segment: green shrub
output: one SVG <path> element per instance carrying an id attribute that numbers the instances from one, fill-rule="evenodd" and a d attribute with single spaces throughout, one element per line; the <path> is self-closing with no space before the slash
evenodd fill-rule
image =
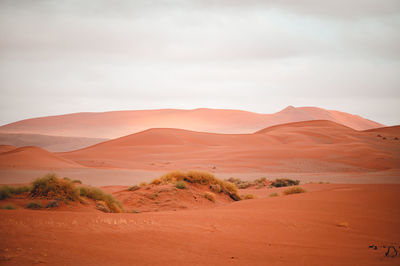
<path id="1" fill-rule="evenodd" d="M 34 202 L 29 202 L 26 206 L 26 208 L 31 209 L 41 209 L 42 207 L 41 203 L 37 202 L 36 202 L 32 201 Z"/>
<path id="2" fill-rule="evenodd" d="M 135 185 L 130 187 L 129 186 L 128 191 L 135 191 L 140 189 L 141 188 L 137 185 Z"/>
<path id="3" fill-rule="evenodd" d="M 59 207 L 59 205 L 58 201 L 52 200 L 54 201 L 50 201 L 46 204 L 45 208 L 55 208 Z"/>
<path id="4" fill-rule="evenodd" d="M 271 184 L 271 186 L 276 187 L 282 187 L 291 186 L 295 186 L 300 184 L 300 181 L 298 180 L 287 179 L 283 178 L 284 179 L 275 179 Z"/>
<path id="5" fill-rule="evenodd" d="M 278 197 L 279 195 L 279 194 L 275 192 L 270 194 L 269 193 L 269 197 Z"/>
<path id="6" fill-rule="evenodd" d="M 205 192 L 203 196 L 207 199 L 213 202 L 217 201 L 216 200 L 215 194 L 211 192 Z"/>
<path id="7" fill-rule="evenodd" d="M 183 181 L 178 181 L 175 183 L 175 187 L 179 189 L 185 189 L 186 187 L 186 183 Z"/>
<path id="8" fill-rule="evenodd" d="M 31 196 L 36 197 L 42 197 L 50 199 L 78 201 L 80 200 L 79 195 L 79 191 L 74 184 L 66 179 L 62 179 L 58 178 L 55 174 L 48 174 L 45 176 L 37 179 L 32 182 Z"/>
<path id="9" fill-rule="evenodd" d="M 288 195 L 302 193 L 306 192 L 306 190 L 301 187 L 299 187 L 295 186 L 297 187 L 292 187 L 285 190 L 283 192 L 284 195 Z"/>
<path id="10" fill-rule="evenodd" d="M 82 196 L 92 199 L 96 201 L 104 201 L 112 213 L 113 212 L 122 212 L 123 208 L 120 202 L 114 199 L 114 197 L 110 194 L 105 193 L 105 192 L 98 188 L 87 186 L 83 186 L 79 188 L 80 194 Z"/>
<path id="11" fill-rule="evenodd" d="M 15 206 L 11 204 L 6 204 L 8 205 L 4 205 L 0 207 L 0 209 L 10 210 L 14 210 L 17 208 Z"/>

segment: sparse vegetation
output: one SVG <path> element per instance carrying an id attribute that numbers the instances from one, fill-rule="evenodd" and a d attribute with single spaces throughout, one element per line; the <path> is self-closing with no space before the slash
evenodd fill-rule
<path id="1" fill-rule="evenodd" d="M 128 191 L 135 191 L 140 189 L 141 188 L 137 185 L 135 185 L 130 187 L 129 186 Z"/>
<path id="2" fill-rule="evenodd" d="M 146 182 L 142 182 L 138 185 L 141 187 L 146 186 L 148 184 Z"/>
<path id="3" fill-rule="evenodd" d="M 269 193 L 269 197 L 278 197 L 279 195 L 279 194 L 275 192 L 270 194 Z"/>
<path id="4" fill-rule="evenodd" d="M 306 192 L 306 190 L 301 187 L 294 186 L 296 187 L 292 187 L 285 190 L 283 192 L 284 195 L 288 195 L 302 193 Z"/>
<path id="5" fill-rule="evenodd" d="M 42 208 L 42 204 L 38 202 L 34 201 L 30 202 L 26 205 L 26 208 L 31 209 L 36 209 L 34 210 L 40 209 Z"/>
<path id="6" fill-rule="evenodd" d="M 0 209 L 10 210 L 14 210 L 17 208 L 15 206 L 11 204 L 6 204 L 8 205 L 4 205 L 0 207 Z"/>
<path id="7" fill-rule="evenodd" d="M 60 179 L 54 174 L 48 174 L 43 177 L 38 178 L 32 182 L 32 189 L 30 193 L 32 197 L 41 197 L 49 199 L 61 200 L 66 201 L 70 200 L 71 201 L 79 201 L 80 199 L 79 194 L 79 190 L 75 187 L 73 183 L 66 178 Z"/>
<path id="8" fill-rule="evenodd" d="M 53 201 L 49 201 L 46 205 L 45 207 L 48 208 L 55 208 L 59 207 L 59 205 L 58 201 L 54 200 Z"/>
<path id="9" fill-rule="evenodd" d="M 213 202 L 217 201 L 216 200 L 215 194 L 211 192 L 205 192 L 204 195 L 205 198 Z"/>
<path id="10" fill-rule="evenodd" d="M 178 181 L 175 183 L 175 187 L 179 189 L 185 189 L 186 187 L 186 183 L 183 181 Z"/>
<path id="11" fill-rule="evenodd" d="M 77 184 L 82 184 L 82 181 L 77 179 L 73 180 L 72 179 L 72 183 Z"/>
<path id="12" fill-rule="evenodd" d="M 21 186 L 15 187 L 5 186 L 1 186 L 0 189 L 0 200 L 6 199 L 13 196 L 14 195 L 22 194 L 23 193 L 28 192 L 32 189 L 28 186 Z"/>
<path id="13" fill-rule="evenodd" d="M 256 186 L 256 188 L 261 188 L 267 186 L 269 183 L 267 179 L 268 178 L 263 177 L 262 178 L 256 179 L 252 181 L 248 181 L 242 180 L 238 178 L 230 178 L 225 181 L 227 181 L 233 183 L 240 189 L 245 189 L 249 187 Z"/>
<path id="14" fill-rule="evenodd" d="M 167 173 L 159 178 L 159 184 L 163 184 L 172 183 L 174 184 L 180 181 L 184 181 L 188 183 L 196 184 L 207 185 L 215 192 L 220 190 L 220 193 L 224 193 L 230 196 L 234 200 L 240 200 L 240 197 L 238 193 L 238 190 L 235 184 L 225 181 L 223 181 L 217 178 L 212 174 L 207 172 L 199 171 L 189 171 L 187 172 L 177 171 Z"/>
<path id="15" fill-rule="evenodd" d="M 295 180 L 283 178 L 281 179 L 275 179 L 271 184 L 271 186 L 276 187 L 281 187 L 292 186 L 296 186 L 300 184 L 300 182 L 299 180 Z"/>
<path id="16" fill-rule="evenodd" d="M 122 212 L 123 208 L 120 202 L 114 199 L 114 197 L 110 194 L 105 193 L 105 192 L 98 188 L 87 186 L 83 186 L 79 188 L 80 194 L 80 196 L 83 196 L 92 199 L 96 201 L 104 201 L 107 206 L 110 210 L 112 212 Z"/>
<path id="17" fill-rule="evenodd" d="M 257 198 L 252 194 L 244 194 L 246 195 L 241 195 L 241 198 L 244 200 L 253 199 Z"/>

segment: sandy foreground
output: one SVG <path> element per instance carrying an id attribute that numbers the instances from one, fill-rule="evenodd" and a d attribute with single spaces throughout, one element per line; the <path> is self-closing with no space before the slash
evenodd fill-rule
<path id="1" fill-rule="evenodd" d="M 400 253 L 400 185 L 368 184 L 307 184 L 302 186 L 306 189 L 306 193 L 286 196 L 268 197 L 271 192 L 279 192 L 283 189 L 247 189 L 247 192 L 255 194 L 257 199 L 242 201 L 204 209 L 141 213 L 108 214 L 99 212 L 0 210 L 0 262 L 5 265 L 171 265 L 400 265 L 400 255 L 395 256 L 394 248 Z"/>

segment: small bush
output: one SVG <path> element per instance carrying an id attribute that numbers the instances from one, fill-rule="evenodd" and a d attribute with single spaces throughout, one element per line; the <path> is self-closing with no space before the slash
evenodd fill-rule
<path id="1" fill-rule="evenodd" d="M 205 198 L 213 202 L 217 201 L 216 200 L 215 194 L 211 192 L 205 192 L 204 195 Z"/>
<path id="2" fill-rule="evenodd" d="M 50 199 L 64 200 L 79 201 L 79 190 L 75 187 L 73 183 L 69 181 L 65 178 L 60 180 L 55 174 L 48 174 L 45 176 L 37 179 L 32 182 L 31 196 L 36 197 L 42 197 Z"/>
<path id="3" fill-rule="evenodd" d="M 72 183 L 77 184 L 82 184 L 82 181 L 77 179 L 73 180 L 72 179 Z"/>
<path id="4" fill-rule="evenodd" d="M 175 183 L 175 187 L 179 189 L 185 189 L 186 187 L 186 183 L 183 181 L 179 181 Z"/>
<path id="5" fill-rule="evenodd" d="M 242 195 L 241 198 L 244 200 L 253 199 L 257 198 L 252 194 L 244 194 L 246 195 Z"/>
<path id="6" fill-rule="evenodd" d="M 284 179 L 275 179 L 271 184 L 271 186 L 276 187 L 282 187 L 291 186 L 295 186 L 300 184 L 300 181 L 298 180 L 287 179 L 283 178 Z"/>
<path id="7" fill-rule="evenodd" d="M 114 197 L 110 194 L 105 193 L 105 192 L 98 188 L 88 186 L 84 187 L 79 187 L 80 195 L 85 197 L 90 198 L 96 201 L 104 201 L 106 205 L 107 205 L 111 212 L 116 212 L 114 213 L 122 212 L 123 208 L 120 202 L 114 199 Z"/>
<path id="8" fill-rule="evenodd" d="M 138 185 L 142 187 L 147 185 L 147 183 L 146 182 L 142 182 Z"/>
<path id="9" fill-rule="evenodd" d="M 137 185 L 135 185 L 130 187 L 129 186 L 128 191 L 135 191 L 140 189 L 141 188 Z"/>
<path id="10" fill-rule="evenodd" d="M 279 195 L 279 194 L 275 192 L 270 194 L 269 193 L 269 197 L 278 197 Z"/>
<path id="11" fill-rule="evenodd" d="M 162 183 L 160 179 L 158 178 L 156 179 L 155 179 L 150 183 L 156 185 L 160 185 Z"/>
<path id="12" fill-rule="evenodd" d="M 14 210 L 17 208 L 15 206 L 11 204 L 6 204 L 8 205 L 4 205 L 0 207 L 0 209 L 10 210 Z"/>
<path id="13" fill-rule="evenodd" d="M 37 202 L 29 202 L 26 206 L 26 208 L 31 209 L 41 209 L 42 207 L 41 203 Z"/>
<path id="14" fill-rule="evenodd" d="M 58 201 L 52 200 L 54 201 L 50 201 L 46 204 L 45 208 L 55 208 L 59 207 L 59 205 Z"/>
<path id="15" fill-rule="evenodd" d="M 21 193 L 29 192 L 31 189 L 31 187 L 27 186 L 9 187 L 10 186 L 1 186 L 0 189 L 0 200 L 6 199 L 14 195 L 23 194 Z"/>
<path id="16" fill-rule="evenodd" d="M 283 192 L 284 195 L 288 195 L 302 193 L 306 192 L 306 190 L 300 187 L 295 186 L 297 187 L 292 187 L 285 190 Z"/>
<path id="17" fill-rule="evenodd" d="M 11 197 L 12 194 L 10 190 L 10 187 L 6 186 L 2 186 L 1 188 L 0 186 L 0 200 L 3 200 L 8 198 Z"/>

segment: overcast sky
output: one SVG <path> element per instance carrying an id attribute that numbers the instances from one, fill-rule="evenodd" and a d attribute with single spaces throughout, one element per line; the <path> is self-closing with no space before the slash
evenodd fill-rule
<path id="1" fill-rule="evenodd" d="M 0 124 L 39 116 L 91 111 L 172 108 L 192 109 L 201 107 L 239 109 L 263 113 L 273 113 L 289 105 L 300 106 L 314 106 L 353 113 L 389 125 L 400 124 L 400 0 L 288 0 L 272 1 L 250 0 L 188 0 L 176 1 L 126 0 L 26 1 L 0 0 Z"/>

